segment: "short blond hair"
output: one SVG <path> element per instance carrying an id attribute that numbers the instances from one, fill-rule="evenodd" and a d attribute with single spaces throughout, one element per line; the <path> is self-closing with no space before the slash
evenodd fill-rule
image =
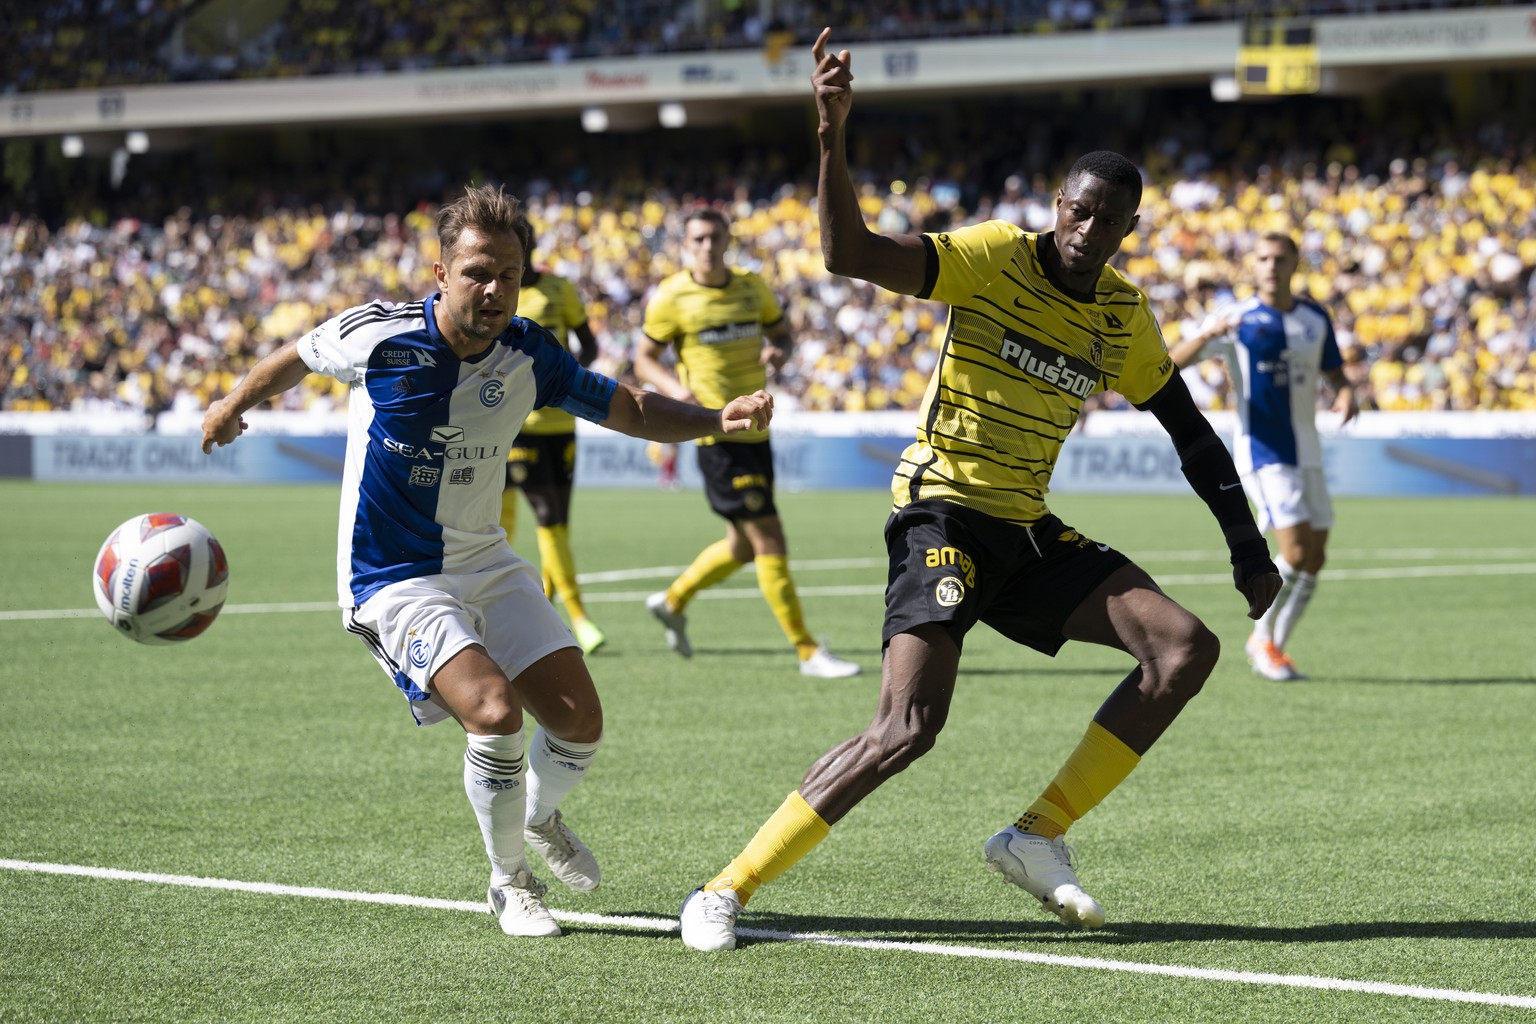
<path id="1" fill-rule="evenodd" d="M 524 213 L 521 200 L 505 192 L 504 186 L 484 184 L 466 187 L 463 195 L 440 208 L 436 221 L 442 263 L 449 263 L 463 231 L 468 228 L 487 234 L 515 234 L 523 247 L 525 261 L 530 258 L 533 242 L 532 228 Z"/>

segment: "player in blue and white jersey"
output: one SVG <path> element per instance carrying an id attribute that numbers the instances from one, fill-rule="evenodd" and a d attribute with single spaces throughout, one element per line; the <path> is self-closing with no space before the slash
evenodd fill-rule
<path id="1" fill-rule="evenodd" d="M 338 536 L 338 586 L 345 627 L 360 638 L 406 698 L 418 724 L 454 717 L 468 734 L 463 780 L 491 862 L 490 905 L 504 932 L 547 937 L 561 934 L 525 857 L 525 842 L 541 854 L 559 880 L 579 892 L 597 888 L 601 874 L 593 854 L 563 822 L 558 805 L 586 773 L 603 732 L 601 704 L 577 643 L 544 594 L 539 573 L 510 549 L 499 521 L 508 449 L 532 409 L 554 407 L 633 436 L 667 442 L 764 428 L 772 415 L 772 399 L 762 390 L 712 410 L 633 388 L 585 369 L 544 328 L 514 313 L 532 235 L 518 199 L 482 185 L 442 208 L 436 221 L 442 254 L 433 268 L 439 292 L 417 303 L 374 303 L 352 308 L 260 360 L 229 396 L 212 403 L 204 418 L 203 451 L 233 442 L 247 428 L 242 413 L 299 384 L 312 371 L 350 383 L 349 423 Z M 538 723 L 530 744 L 524 742 L 524 710 Z"/>
<path id="2" fill-rule="evenodd" d="M 1238 423 L 1233 441 L 1233 457 L 1262 531 L 1273 529 L 1279 553 L 1276 561 L 1285 583 L 1269 611 L 1259 619 L 1245 647 L 1256 674 L 1279 681 L 1302 678 L 1284 648 L 1315 591 L 1334 514 L 1325 479 L 1316 416 L 1320 379 L 1334 391 L 1333 409 L 1346 423 L 1359 412 L 1354 389 L 1342 371 L 1342 359 L 1329 315 L 1317 301 L 1293 294 L 1291 282 L 1300 259 L 1296 243 L 1289 235 L 1275 231 L 1259 237 L 1251 257 L 1256 295 L 1214 312 L 1199 332 L 1170 348 L 1170 355 L 1181 368 L 1202 357 L 1221 356 L 1227 365 Z"/>

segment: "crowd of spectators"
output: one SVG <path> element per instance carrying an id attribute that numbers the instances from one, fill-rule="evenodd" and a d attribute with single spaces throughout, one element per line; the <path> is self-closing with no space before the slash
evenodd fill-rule
<path id="1" fill-rule="evenodd" d="M 221 393 L 260 355 L 346 307 L 380 297 L 409 301 L 431 291 L 435 205 L 469 180 L 497 180 L 528 199 L 538 234 L 535 262 L 577 283 L 602 346 L 599 369 L 624 377 L 649 288 L 677 268 L 681 212 L 703 202 L 719 205 L 733 219 L 738 263 L 763 272 L 791 315 L 798 349 L 775 385 L 785 407 L 853 411 L 915 408 L 940 350 L 945 309 L 827 274 L 822 264 L 814 206 L 815 142 L 803 110 L 787 108 L 726 129 L 593 136 L 546 121 L 433 131 L 430 161 L 389 131 L 255 135 L 241 148 L 134 158 L 120 191 L 86 178 L 90 161 L 68 161 L 38 175 L 0 228 L 0 409 L 196 410 Z M 1259 105 L 1214 104 L 1199 90 L 868 104 L 858 112 L 850 139 L 865 215 L 880 231 L 941 230 L 996 217 L 1039 231 L 1051 227 L 1053 190 L 1069 163 L 1087 149 L 1111 148 L 1134 156 L 1148 179 L 1140 221 L 1117 263 L 1149 296 L 1170 343 L 1192 328 L 1227 291 L 1245 289 L 1244 256 L 1260 231 L 1292 231 L 1302 252 L 1302 289 L 1332 309 L 1350 372 L 1370 409 L 1536 409 L 1536 134 L 1529 76 L 1485 75 L 1477 109 L 1502 111 L 1504 120 L 1459 117 L 1436 80 L 1400 83 L 1391 102 L 1309 98 Z M 1228 401 L 1218 362 L 1187 371 L 1200 401 L 1215 409 Z M 318 380 L 284 398 L 294 406 L 337 407 L 345 395 Z"/>
<path id="2" fill-rule="evenodd" d="M 1291 230 L 1301 243 L 1303 289 L 1333 310 L 1349 374 L 1359 381 L 1367 409 L 1536 409 L 1536 161 L 1488 160 L 1469 166 L 1448 157 L 1397 158 L 1379 178 L 1341 160 L 1251 174 L 1179 171 L 1182 156 L 1171 143 L 1149 157 L 1142 227 L 1126 242 L 1117 264 L 1147 292 L 1171 342 L 1204 317 L 1224 290 L 1243 284 L 1242 258 L 1259 232 Z M 35 217 L 14 216 L 0 228 L 0 407 L 9 410 L 87 409 L 196 410 L 229 388 L 258 356 L 342 309 L 377 297 L 410 300 L 429 292 L 436 247 L 432 205 L 397 212 L 350 205 L 273 208 L 246 215 L 196 215 L 184 208 L 160 222 L 71 220 L 54 229 Z M 733 218 L 737 263 L 761 271 L 784 300 L 798 346 L 775 386 L 785 407 L 850 411 L 915 408 L 940 349 L 944 308 L 829 275 L 822 267 L 812 189 L 802 180 L 756 195 L 747 187 L 715 200 Z M 573 192 L 524 182 L 538 236 L 536 263 L 578 283 L 602 347 L 597 369 L 624 378 L 649 287 L 677 268 L 680 214 L 700 198 L 654 189 L 637 199 L 598 191 Z M 968 209 L 957 205 L 964 191 L 941 178 L 865 181 L 860 199 L 868 219 L 883 230 L 931 229 L 998 216 L 1037 231 L 1050 228 L 1055 178 L 1012 174 Z M 282 400 L 291 408 L 330 409 L 345 404 L 344 388 L 313 377 Z M 1189 371 L 1201 402 L 1219 409 L 1227 398 L 1219 363 Z"/>
<path id="3" fill-rule="evenodd" d="M 1307 16 L 1502 5 L 1515 0 L 1302 0 L 1259 6 L 1234 0 L 702 0 L 683 4 L 652 0 L 530 0 L 501 5 L 453 0 L 427 5 L 408 0 L 289 0 L 241 5 L 225 0 L 60 0 L 0 4 L 0 31 L 9 44 L 0 55 L 0 89 L 23 92 L 178 81 L 386 71 L 596 57 L 807 45 L 822 25 L 836 26 L 839 41 L 924 39 L 1112 29 L 1240 20 L 1258 12 Z"/>

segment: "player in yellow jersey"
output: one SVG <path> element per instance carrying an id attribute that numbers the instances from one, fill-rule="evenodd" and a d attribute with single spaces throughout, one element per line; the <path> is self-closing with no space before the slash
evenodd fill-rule
<path id="1" fill-rule="evenodd" d="M 648 303 L 634 359 L 635 376 L 671 398 L 725 396 L 725 400 L 765 388 L 767 368 L 783 366 L 792 344 L 788 323 L 776 298 L 759 275 L 726 264 L 730 228 L 724 216 L 711 208 L 699 208 L 686 215 L 682 247 L 690 266 L 659 283 Z M 727 520 L 726 538 L 705 548 L 667 590 L 651 595 L 646 606 L 664 627 L 668 645 L 684 657 L 691 657 L 684 608 L 699 591 L 720 582 L 748 562 L 754 562 L 759 588 L 800 659 L 801 673 L 818 678 L 841 678 L 859 673 L 859 665 L 833 655 L 808 632 L 788 565 L 786 540 L 774 501 L 774 471 L 771 444 L 767 430 L 699 439 L 698 460 L 711 510 Z M 666 368 L 660 360 L 668 344 L 675 348 L 677 374 Z"/>
<path id="2" fill-rule="evenodd" d="M 550 407 L 531 412 L 509 451 L 502 501 L 501 524 L 510 539 L 515 528 L 517 493 L 520 489 L 534 511 L 542 577 L 546 596 L 559 596 L 570 617 L 572 633 L 585 654 L 592 654 L 606 642 L 604 632 L 585 614 L 569 540 L 569 519 L 576 460 L 575 418 L 565 411 Z M 584 304 L 573 283 L 529 263 L 521 280 L 517 315 L 537 322 L 574 354 L 582 367 L 589 367 L 597 354 L 597 345 Z M 572 335 L 580 348 L 572 349 Z"/>
<path id="3" fill-rule="evenodd" d="M 1076 161 L 1057 193 L 1054 231 L 1036 235 L 998 220 L 937 235 L 878 235 L 866 229 L 850 180 L 845 153 L 845 125 L 852 98 L 849 53 L 828 54 L 824 30 L 813 48 L 820 148 L 819 215 L 824 256 L 829 271 L 951 305 L 947 334 L 923 404 L 915 441 L 902 455 L 893 480 L 894 509 L 884 529 L 890 558 L 880 701 L 872 724 L 822 757 L 732 863 L 682 904 L 684 944 L 703 951 L 735 948 L 735 919 L 746 899 L 806 855 L 857 803 L 932 747 L 947 718 L 964 637 L 977 622 L 1050 656 L 1069 639 L 1123 650 L 1138 663 L 1103 703 L 1065 765 L 1021 816 L 985 843 L 987 866 L 1026 891 L 1069 926 L 1099 927 L 1105 911 L 1080 885 L 1063 833 L 1118 785 L 1200 689 L 1218 659 L 1218 639 L 1196 617 L 1163 594 L 1147 573 L 1111 547 L 1085 538 L 1049 512 L 1043 500 L 1057 455 L 1088 394 L 1110 387 L 1157 417 L 1176 445 L 1187 480 L 1216 516 L 1230 550 L 1235 582 L 1255 619 L 1269 607 L 1282 583 L 1251 514 L 1231 457 L 1198 409 L 1172 365 L 1145 296 L 1106 264 L 1136 225 L 1142 182 L 1135 166 L 1119 154 L 1099 151 Z"/>

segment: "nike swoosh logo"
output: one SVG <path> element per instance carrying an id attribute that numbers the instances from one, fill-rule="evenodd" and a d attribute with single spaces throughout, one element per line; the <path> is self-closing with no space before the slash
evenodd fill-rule
<path id="1" fill-rule="evenodd" d="M 1218 488 L 1222 491 L 1226 491 L 1241 486 L 1241 482 L 1221 485 Z"/>

